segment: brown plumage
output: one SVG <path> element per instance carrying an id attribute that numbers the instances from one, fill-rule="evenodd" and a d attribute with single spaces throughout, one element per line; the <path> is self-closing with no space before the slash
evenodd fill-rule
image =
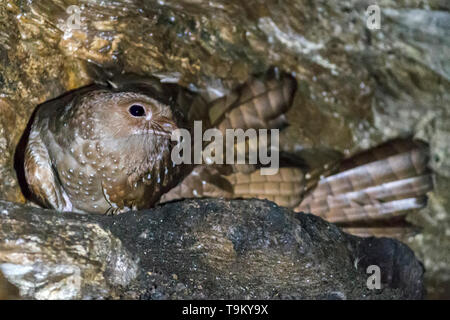
<path id="1" fill-rule="evenodd" d="M 428 149 L 424 144 L 407 139 L 398 139 L 385 143 L 378 147 L 361 153 L 339 163 L 334 163 L 325 168 L 316 168 L 303 175 L 299 174 L 299 168 L 281 168 L 278 176 L 268 177 L 271 181 L 271 187 L 265 185 L 263 196 L 270 190 L 271 195 L 266 198 L 290 207 L 299 212 L 310 212 L 320 216 L 326 220 L 342 226 L 348 232 L 363 236 L 394 236 L 401 237 L 411 233 L 415 230 L 402 219 L 407 213 L 423 208 L 426 204 L 426 194 L 433 189 L 433 182 L 432 175 L 427 166 L 428 160 Z M 253 197 L 254 181 L 248 182 L 233 173 L 235 181 L 235 194 L 244 197 Z M 302 192 L 295 192 L 303 186 Z"/>
<path id="2" fill-rule="evenodd" d="M 172 107 L 147 94 L 95 85 L 72 93 L 59 99 L 48 102 L 38 107 L 33 120 L 25 153 L 25 175 L 31 191 L 45 206 L 64 211 L 107 213 L 115 213 L 128 210 L 151 207 L 158 201 L 161 195 L 175 185 L 183 176 L 183 166 L 174 166 L 170 158 L 171 143 L 170 138 L 171 132 L 177 128 L 179 123 Z"/>
<path id="3" fill-rule="evenodd" d="M 395 140 L 355 156 L 343 162 L 338 173 L 331 175 L 320 180 L 317 185 L 303 200 L 300 205 L 296 207 L 296 211 L 312 212 L 332 222 L 340 223 L 359 222 L 365 222 L 375 220 L 382 220 L 405 214 L 409 210 L 417 209 L 424 206 L 426 192 L 432 189 L 433 185 L 431 176 L 427 168 L 428 154 L 427 148 L 422 144 L 414 143 L 410 140 Z"/>
<path id="4" fill-rule="evenodd" d="M 361 153 L 342 162 L 330 164 L 325 168 L 317 168 L 307 171 L 299 167 L 282 167 L 276 175 L 262 176 L 258 170 L 251 172 L 234 172 L 223 175 L 218 170 L 205 166 L 196 170 L 202 174 L 189 176 L 173 190 L 184 190 L 178 196 L 182 198 L 193 197 L 191 186 L 198 186 L 194 197 L 215 196 L 230 198 L 252 198 L 267 199 L 300 212 L 312 213 L 320 216 L 326 220 L 341 225 L 346 232 L 361 236 L 381 236 L 401 238 L 413 234 L 416 230 L 402 219 L 406 214 L 422 208 L 426 205 L 426 194 L 433 189 L 432 175 L 427 166 L 428 150 L 424 144 L 407 139 L 398 139 Z M 221 185 L 215 184 L 219 177 L 223 180 Z M 204 189 L 201 185 L 207 187 L 207 192 L 202 193 Z M 224 177 L 228 184 L 223 183 Z"/>
<path id="5" fill-rule="evenodd" d="M 216 127 L 224 134 L 226 129 L 239 128 L 245 130 L 251 128 L 256 129 L 265 128 L 269 129 L 282 127 L 287 124 L 284 113 L 290 108 L 296 89 L 296 82 L 294 78 L 286 74 L 278 75 L 269 75 L 264 78 L 252 78 L 248 81 L 234 90 L 229 94 L 208 104 L 204 103 L 200 98 L 195 99 L 189 111 L 188 119 L 204 119 L 203 123 L 208 127 Z M 255 172 L 255 176 L 261 176 L 254 165 L 244 164 L 246 165 L 204 165 L 196 167 L 185 179 L 161 198 L 161 202 L 165 202 L 178 199 L 201 197 L 215 197 L 236 198 L 241 196 L 236 191 L 235 180 L 230 180 L 232 172 Z M 255 193 L 254 197 L 259 196 Z"/>
<path id="6" fill-rule="evenodd" d="M 24 157 L 25 177 L 32 193 L 44 206 L 64 211 L 107 213 L 118 213 L 133 209 L 149 208 L 159 202 L 162 196 L 183 179 L 192 169 L 191 165 L 174 165 L 170 157 L 172 148 L 171 133 L 178 128 L 192 129 L 193 120 L 203 120 L 203 130 L 216 124 L 230 121 L 234 124 L 255 126 L 257 120 L 260 127 L 265 127 L 289 108 L 295 87 L 295 79 L 284 74 L 280 78 L 272 76 L 263 80 L 255 78 L 240 86 L 227 97 L 209 104 L 201 97 L 173 85 L 163 85 L 156 80 L 126 77 L 110 81 L 108 85 L 94 85 L 80 89 L 38 107 L 33 118 Z M 248 119 L 236 114 L 236 109 L 250 111 L 266 100 L 264 108 L 268 110 L 264 116 Z M 253 98 L 260 102 L 253 104 Z M 169 195 L 163 199 L 171 199 Z"/>
<path id="7" fill-rule="evenodd" d="M 347 231 L 357 235 L 402 236 L 414 230 L 401 220 L 406 213 L 423 207 L 426 202 L 426 193 L 433 188 L 432 176 L 427 167 L 428 151 L 426 145 L 407 139 L 397 139 L 339 162 L 330 163 L 325 167 L 309 168 L 289 166 L 280 168 L 277 174 L 263 176 L 256 165 L 227 165 L 173 166 L 170 159 L 171 146 L 169 132 L 179 127 L 191 129 L 193 120 L 202 120 L 204 129 L 215 127 L 224 133 L 229 128 L 249 129 L 280 128 L 286 125 L 285 113 L 291 105 L 296 88 L 296 80 L 284 74 L 277 77 L 253 78 L 219 100 L 208 103 L 203 97 L 172 87 L 168 90 L 158 82 L 127 79 L 120 85 L 88 87 L 40 106 L 33 122 L 25 155 L 26 177 L 32 191 L 46 206 L 63 211 L 110 213 L 122 212 L 134 208 L 146 208 L 175 199 L 209 197 L 268 199 L 297 211 L 311 212 L 340 225 Z M 133 104 L 144 107 L 144 117 L 130 115 L 130 108 Z"/>

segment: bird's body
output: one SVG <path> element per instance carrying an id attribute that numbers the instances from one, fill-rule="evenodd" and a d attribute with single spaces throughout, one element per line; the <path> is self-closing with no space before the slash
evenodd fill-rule
<path id="1" fill-rule="evenodd" d="M 171 132 L 178 127 L 170 107 L 144 94 L 133 92 L 123 92 L 101 87 L 94 87 L 42 105 L 38 108 L 33 121 L 25 154 L 25 171 L 27 180 L 33 193 L 48 206 L 63 211 L 106 213 L 151 207 L 158 201 L 161 195 L 176 184 L 183 176 L 183 167 L 173 165 L 170 157 L 171 147 Z"/>

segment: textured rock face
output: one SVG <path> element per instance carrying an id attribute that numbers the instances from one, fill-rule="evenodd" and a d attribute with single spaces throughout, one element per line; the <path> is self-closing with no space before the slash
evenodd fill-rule
<path id="1" fill-rule="evenodd" d="M 106 73 L 132 72 L 144 75 L 159 75 L 167 80 L 216 96 L 222 94 L 254 73 L 265 72 L 271 65 L 295 74 L 300 86 L 292 110 L 288 116 L 291 126 L 281 135 L 281 146 L 286 151 L 297 152 L 311 162 L 317 162 L 338 152 L 349 155 L 397 136 L 414 135 L 430 143 L 432 155 L 431 165 L 436 172 L 436 190 L 430 197 L 429 207 L 410 219 L 423 228 L 423 233 L 408 241 L 425 264 L 430 297 L 450 297 L 449 270 L 450 197 L 449 66 L 449 2 L 444 0 L 378 1 L 381 9 L 381 29 L 367 30 L 365 12 L 370 0 L 335 1 L 263 1 L 218 0 L 210 1 L 155 1 L 132 0 L 96 1 L 80 0 L 80 29 L 70 28 L 68 22 L 73 22 L 66 10 L 74 2 L 67 0 L 16 1 L 3 0 L 0 6 L 0 199 L 24 203 L 13 167 L 13 158 L 17 143 L 36 105 L 70 90 L 89 83 L 98 77 L 98 66 Z"/>
<path id="2" fill-rule="evenodd" d="M 20 298 L 18 289 L 14 286 L 4 277 L 2 273 L 0 273 L 0 300 L 13 300 L 18 299 Z"/>
<path id="3" fill-rule="evenodd" d="M 1 227 L 0 236 L 0 269 L 7 278 L 20 289 L 21 296 L 26 298 L 45 299 L 93 299 L 106 298 L 114 296 L 114 287 L 127 285 L 137 274 L 137 264 L 123 247 L 120 241 L 109 232 L 82 215 L 62 217 L 56 213 L 34 208 L 28 208 L 8 203 L 2 202 L 0 212 Z"/>
<path id="4" fill-rule="evenodd" d="M 171 203 L 154 209 L 111 217 L 92 215 L 58 214 L 54 212 L 0 202 L 0 268 L 7 279 L 17 286 L 24 297 L 40 299 L 57 298 L 88 298 L 195 299 L 312 299 L 378 299 L 421 298 L 423 294 L 423 268 L 409 248 L 397 241 L 388 239 L 363 239 L 347 235 L 334 226 L 312 215 L 296 214 L 267 201 L 251 200 L 195 200 Z M 369 276 L 366 272 L 368 265 L 377 265 L 380 269 L 382 290 L 370 290 L 367 285 Z"/>

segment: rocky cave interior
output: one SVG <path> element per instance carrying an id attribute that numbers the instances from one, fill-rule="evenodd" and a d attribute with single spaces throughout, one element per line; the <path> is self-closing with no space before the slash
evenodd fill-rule
<path id="1" fill-rule="evenodd" d="M 365 11 L 372 1 L 360 0 L 334 1 L 291 1 L 185 0 L 172 1 L 116 0 L 97 1 L 79 0 L 3 1 L 0 5 L 0 268 L 0 298 L 14 297 L 44 299 L 119 298 L 146 299 L 193 298 L 320 298 L 325 299 L 450 298 L 450 25 L 449 2 L 444 0 L 379 0 L 382 18 L 379 30 L 368 30 Z M 294 74 L 299 87 L 288 115 L 289 125 L 280 135 L 281 150 L 301 156 L 310 162 L 319 162 L 333 155 L 348 156 L 398 137 L 413 137 L 429 144 L 430 152 L 429 166 L 433 170 L 435 189 L 429 193 L 427 207 L 407 216 L 408 221 L 420 228 L 420 232 L 399 242 L 389 239 L 361 239 L 342 233 L 337 227 L 311 215 L 298 216 L 268 201 L 211 199 L 182 201 L 113 218 L 93 215 L 62 214 L 29 206 L 20 186 L 14 164 L 17 147 L 36 105 L 99 79 L 98 69 L 110 74 L 129 73 L 162 78 L 213 96 L 224 94 L 253 75 L 263 73 L 273 67 Z M 367 291 L 365 267 L 375 263 L 389 270 L 382 278 L 386 288 L 380 292 Z M 80 9 L 79 28 L 70 28 L 68 7 L 72 4 Z"/>

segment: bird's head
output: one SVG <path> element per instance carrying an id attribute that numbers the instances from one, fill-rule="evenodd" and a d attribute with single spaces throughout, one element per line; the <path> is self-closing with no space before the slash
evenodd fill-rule
<path id="1" fill-rule="evenodd" d="M 79 122 L 77 127 L 82 127 L 88 138 L 97 138 L 93 136 L 101 135 L 105 139 L 109 139 L 120 140 L 133 138 L 138 140 L 140 136 L 143 139 L 156 138 L 159 140 L 162 138 L 170 139 L 172 132 L 178 128 L 173 115 L 171 107 L 144 94 L 133 92 L 115 92 L 104 90 L 94 91 L 82 97 L 78 104 L 82 107 L 77 110 L 81 115 L 73 117 Z"/>

